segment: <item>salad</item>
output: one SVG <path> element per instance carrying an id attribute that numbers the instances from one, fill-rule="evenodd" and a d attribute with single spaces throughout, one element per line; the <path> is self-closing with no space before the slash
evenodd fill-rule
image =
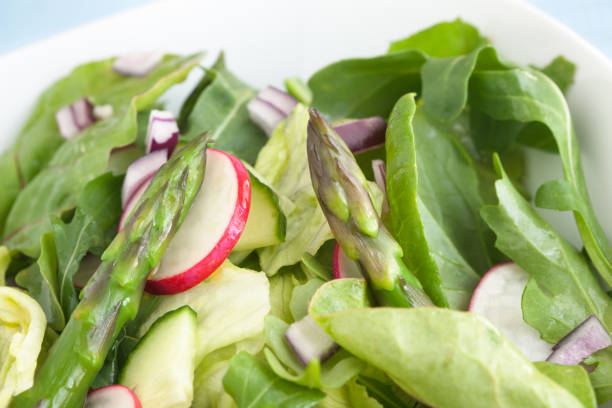
<path id="1" fill-rule="evenodd" d="M 228 70 L 223 53 L 211 67 L 198 66 L 201 54 L 186 56 L 139 53 L 83 64 L 43 92 L 13 145 L 0 158 L 0 407 L 353 407 L 357 408 L 404 407 L 595 407 L 612 399 L 612 300 L 607 291 L 612 284 L 612 248 L 591 206 L 578 147 L 564 93 L 573 83 L 575 65 L 560 55 L 544 67 L 522 66 L 503 59 L 484 35 L 464 20 L 443 22 L 392 43 L 381 56 L 337 61 L 315 72 L 308 81 L 286 78 L 284 90 L 271 86 L 257 91 Z M 524 186 L 526 149 L 540 149 L 557 156 L 565 177 L 545 182 L 532 196 Z M 573 212 L 584 248 L 575 248 L 541 217 L 536 208 Z M 196 70 L 202 78 L 185 97 L 179 112 L 166 111 L 161 96 Z"/>

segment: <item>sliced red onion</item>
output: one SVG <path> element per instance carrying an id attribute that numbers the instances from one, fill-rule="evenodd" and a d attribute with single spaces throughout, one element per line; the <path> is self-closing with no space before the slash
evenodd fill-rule
<path id="1" fill-rule="evenodd" d="M 339 125 L 333 128 L 345 142 L 351 151 L 356 154 L 382 146 L 385 142 L 386 122 L 382 117 L 376 116 L 373 117 L 356 120 Z"/>
<path id="2" fill-rule="evenodd" d="M 256 97 L 267 102 L 283 113 L 285 117 L 290 115 L 298 102 L 294 97 L 287 93 L 277 88 L 272 86 L 268 86 L 260 91 Z"/>
<path id="3" fill-rule="evenodd" d="M 61 136 L 68 140 L 80 132 L 80 130 L 74 120 L 72 110 L 70 105 L 63 107 L 57 111 L 55 115 L 58 126 Z"/>
<path id="4" fill-rule="evenodd" d="M 287 116 L 279 109 L 272 104 L 257 97 L 255 97 L 247 104 L 247 108 L 250 118 L 269 136 L 270 136 L 279 123 Z"/>
<path id="5" fill-rule="evenodd" d="M 146 152 L 148 153 L 159 150 L 166 150 L 169 157 L 178 143 L 179 135 L 179 129 L 172 113 L 168 111 L 156 110 L 152 110 L 150 115 L 146 138 Z"/>
<path id="6" fill-rule="evenodd" d="M 93 115 L 96 120 L 101 120 L 108 119 L 112 117 L 114 113 L 113 106 L 109 104 L 105 105 L 94 106 L 93 111 Z"/>
<path id="7" fill-rule="evenodd" d="M 56 119 L 60 133 L 65 139 L 70 139 L 84 129 L 92 125 L 95 121 L 93 113 L 93 106 L 87 98 L 81 98 L 71 104 L 63 107 L 55 113 Z"/>
<path id="8" fill-rule="evenodd" d="M 118 230 L 120 231 L 123 227 L 124 223 L 126 222 L 128 217 L 132 212 L 145 192 L 154 176 L 154 174 L 152 174 L 138 187 L 127 201 L 125 205 L 120 219 L 119 224 Z"/>
<path id="9" fill-rule="evenodd" d="M 332 262 L 333 266 L 334 279 L 349 278 L 363 278 L 360 266 L 357 262 L 349 258 L 344 252 L 338 243 L 336 243 L 334 249 Z"/>
<path id="10" fill-rule="evenodd" d="M 77 125 L 81 130 L 90 126 L 96 121 L 93 115 L 93 106 L 87 98 L 80 98 L 71 105 L 71 107 L 73 114 L 74 120 Z"/>
<path id="11" fill-rule="evenodd" d="M 163 57 L 163 53 L 159 52 L 134 52 L 119 57 L 112 63 L 112 70 L 119 74 L 126 76 L 130 76 L 141 77 L 146 75 L 160 63 Z"/>
<path id="12" fill-rule="evenodd" d="M 302 319 L 290 325 L 285 334 L 286 339 L 296 353 L 301 362 L 306 365 L 313 359 L 317 358 L 322 363 L 337 351 L 339 347 L 327 333 L 313 320 L 308 315 Z"/>
<path id="13" fill-rule="evenodd" d="M 563 338 L 553 347 L 553 351 L 546 361 L 559 364 L 568 365 L 576 365 L 582 362 L 586 358 L 597 351 L 610 346 L 612 343 L 610 336 L 606 329 L 595 315 L 592 315 L 584 321 Z"/>
<path id="14" fill-rule="evenodd" d="M 168 156 L 166 150 L 159 150 L 150 153 L 134 161 L 127 169 L 122 188 L 122 205 L 124 209 L 128 201 L 139 187 L 151 176 L 156 173 L 159 168 L 167 161 Z"/>

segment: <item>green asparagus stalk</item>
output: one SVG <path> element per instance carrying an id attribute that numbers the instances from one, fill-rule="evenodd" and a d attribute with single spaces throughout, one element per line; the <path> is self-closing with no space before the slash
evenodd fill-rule
<path id="1" fill-rule="evenodd" d="M 161 257 L 189 209 L 201 185 L 205 167 L 205 152 L 207 139 L 204 135 L 190 143 L 181 151 L 174 155 L 157 173 L 139 204 L 121 231 L 103 254 L 103 262 L 81 294 L 81 299 L 64 330 L 52 348 L 49 355 L 36 375 L 33 387 L 17 396 L 12 402 L 12 407 L 27 408 L 34 406 L 72 408 L 81 407 L 92 382 L 124 324 L 136 316 L 148 274 L 160 261 Z"/>
<path id="2" fill-rule="evenodd" d="M 403 251 L 384 226 L 374 207 L 367 182 L 353 155 L 344 142 L 316 110 L 310 108 L 310 118 L 308 126 L 307 149 L 312 183 L 322 209 L 337 241 L 349 258 L 358 261 L 377 302 L 381 305 L 400 307 L 433 306 L 417 278 L 409 272 L 402 260 Z"/>

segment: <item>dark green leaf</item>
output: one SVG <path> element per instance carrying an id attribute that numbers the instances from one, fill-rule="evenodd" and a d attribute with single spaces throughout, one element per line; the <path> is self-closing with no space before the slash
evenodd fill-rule
<path id="1" fill-rule="evenodd" d="M 576 69 L 576 65 L 562 56 L 558 56 L 551 61 L 548 65 L 538 69 L 545 74 L 556 83 L 560 90 L 565 94 L 569 88 L 573 83 Z"/>
<path id="2" fill-rule="evenodd" d="M 225 389 L 233 398 L 239 408 L 269 408 L 273 407 L 282 408 L 306 408 L 316 406 L 318 402 L 324 398 L 325 394 L 320 391 L 306 388 L 282 379 L 276 375 L 263 363 L 259 361 L 254 357 L 245 352 L 241 352 L 232 358 L 229 368 L 223 379 L 223 385 Z"/>
<path id="3" fill-rule="evenodd" d="M 58 297 L 57 266 L 57 262 L 56 251 L 53 232 L 47 232 L 40 237 L 41 254 L 36 263 L 18 273 L 16 277 L 16 281 L 18 285 L 28 290 L 30 296 L 37 300 L 45 313 L 48 325 L 56 331 L 61 331 L 64 327 L 66 321 Z"/>
<path id="4" fill-rule="evenodd" d="M 78 301 L 73 281 L 82 259 L 88 251 L 100 254 L 110 243 L 117 232 L 117 223 L 121 214 L 121 203 L 120 196 L 122 185 L 122 178 L 114 176 L 109 172 L 89 182 L 84 188 L 77 201 L 77 210 L 71 222 L 67 225 L 57 218 L 53 222 L 59 269 L 58 278 L 59 298 L 66 317 L 71 314 Z"/>
<path id="5" fill-rule="evenodd" d="M 597 408 L 597 403 L 594 391 L 587 373 L 583 367 L 579 366 L 574 366 L 562 365 L 545 362 L 536 362 L 534 363 L 538 370 L 566 389 L 582 402 L 585 408 Z"/>
<path id="6" fill-rule="evenodd" d="M 205 86 L 185 122 L 183 140 L 190 140 L 206 131 L 210 131 L 210 136 L 215 148 L 228 152 L 252 164 L 256 161 L 258 152 L 268 139 L 258 126 L 250 119 L 246 107 L 247 103 L 256 95 L 256 91 L 239 79 L 226 69 L 222 54 L 207 75 L 213 78 L 210 84 Z"/>

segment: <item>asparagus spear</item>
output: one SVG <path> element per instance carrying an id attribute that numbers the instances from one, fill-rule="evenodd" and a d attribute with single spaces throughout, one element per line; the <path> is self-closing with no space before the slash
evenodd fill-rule
<path id="1" fill-rule="evenodd" d="M 176 154 L 160 169 L 128 222 L 103 254 L 103 262 L 81 294 L 81 300 L 47 358 L 37 373 L 33 387 L 17 396 L 12 402 L 12 407 L 81 407 L 92 382 L 124 324 L 136 316 L 148 274 L 159 262 L 168 244 L 184 218 L 202 182 L 205 166 L 206 135 L 189 143 L 180 153 Z"/>
<path id="2" fill-rule="evenodd" d="M 416 277 L 410 273 L 402 260 L 403 251 L 384 226 L 373 205 L 367 182 L 354 157 L 344 142 L 315 109 L 311 108 L 308 127 L 307 148 L 312 183 L 322 209 L 337 241 L 348 257 L 359 262 L 372 290 L 377 302 L 382 305 L 400 307 L 429 306 L 433 305 Z"/>

